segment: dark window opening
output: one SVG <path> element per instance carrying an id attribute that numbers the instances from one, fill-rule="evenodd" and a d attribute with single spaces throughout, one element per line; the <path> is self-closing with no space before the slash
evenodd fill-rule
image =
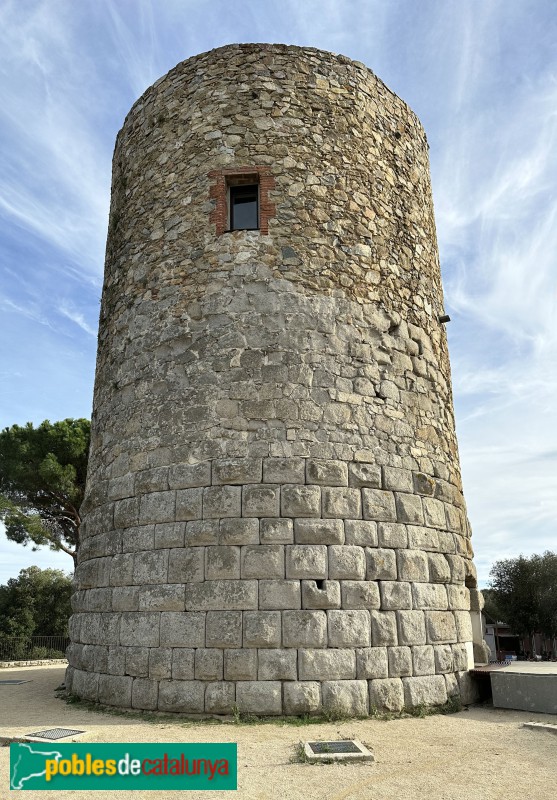
<path id="1" fill-rule="evenodd" d="M 230 207 L 230 230 L 253 230 L 259 228 L 259 213 L 258 184 L 250 184 L 248 185 L 232 185 L 229 187 Z"/>

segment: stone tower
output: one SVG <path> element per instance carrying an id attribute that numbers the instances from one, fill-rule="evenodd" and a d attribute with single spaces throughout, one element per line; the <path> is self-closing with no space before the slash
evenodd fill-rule
<path id="1" fill-rule="evenodd" d="M 360 715 L 375 707 L 394 710 L 422 703 L 441 704 L 466 689 L 475 638 L 480 643 L 479 602 L 458 462 L 442 296 L 425 133 L 413 112 L 361 63 L 315 49 L 272 45 L 231 45 L 186 60 L 154 84 L 133 106 L 117 138 L 100 328 L 90 462 L 69 649 L 68 687 L 76 695 L 111 705 L 182 712 L 297 714 L 325 711 Z"/>

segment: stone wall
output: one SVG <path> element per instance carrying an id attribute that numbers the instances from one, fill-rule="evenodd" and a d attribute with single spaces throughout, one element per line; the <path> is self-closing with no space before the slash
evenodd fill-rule
<path id="1" fill-rule="evenodd" d="M 269 45 L 232 45 L 189 59 L 159 80 L 132 108 L 117 139 L 100 329 L 91 452 L 71 633 L 68 679 L 73 694 L 113 705 L 194 713 L 230 713 L 233 708 L 263 714 L 334 712 L 365 715 L 371 706 L 391 709 L 443 701 L 466 690 L 472 651 L 471 611 L 480 605 L 458 463 L 446 338 L 438 318 L 443 308 L 425 136 L 416 116 L 363 65 L 314 49 Z M 223 210 L 227 180 L 252 171 L 260 183 L 262 229 L 227 232 Z"/>

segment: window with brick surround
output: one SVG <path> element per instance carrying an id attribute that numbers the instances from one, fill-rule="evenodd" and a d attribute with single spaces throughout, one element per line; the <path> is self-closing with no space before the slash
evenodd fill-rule
<path id="1" fill-rule="evenodd" d="M 269 192 L 276 185 L 269 167 L 255 166 L 245 166 L 231 169 L 213 170 L 208 174 L 211 182 L 210 197 L 215 202 L 209 218 L 215 225 L 217 235 L 240 230 L 259 230 L 261 234 L 268 234 L 268 223 L 275 213 L 275 205 L 269 200 Z"/>
<path id="2" fill-rule="evenodd" d="M 259 183 L 235 183 L 229 185 L 228 191 L 229 230 L 251 230 L 259 228 Z"/>

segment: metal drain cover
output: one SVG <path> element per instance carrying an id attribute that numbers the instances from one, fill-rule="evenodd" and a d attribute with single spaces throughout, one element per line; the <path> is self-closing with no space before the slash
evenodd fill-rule
<path id="1" fill-rule="evenodd" d="M 83 730 L 78 730 L 62 728 L 55 728 L 42 731 L 26 734 L 26 737 L 51 740 L 56 740 L 68 737 L 85 733 Z"/>
<path id="2" fill-rule="evenodd" d="M 337 761 L 341 762 L 352 761 L 373 761 L 374 757 L 371 751 L 358 740 L 338 740 L 336 741 L 326 741 L 308 742 L 304 743 L 304 750 L 306 758 L 309 762 L 330 761 Z"/>
<path id="3" fill-rule="evenodd" d="M 17 685 L 22 684 L 28 682 L 32 682 L 29 680 L 0 680 L 0 684 L 5 685 Z"/>

